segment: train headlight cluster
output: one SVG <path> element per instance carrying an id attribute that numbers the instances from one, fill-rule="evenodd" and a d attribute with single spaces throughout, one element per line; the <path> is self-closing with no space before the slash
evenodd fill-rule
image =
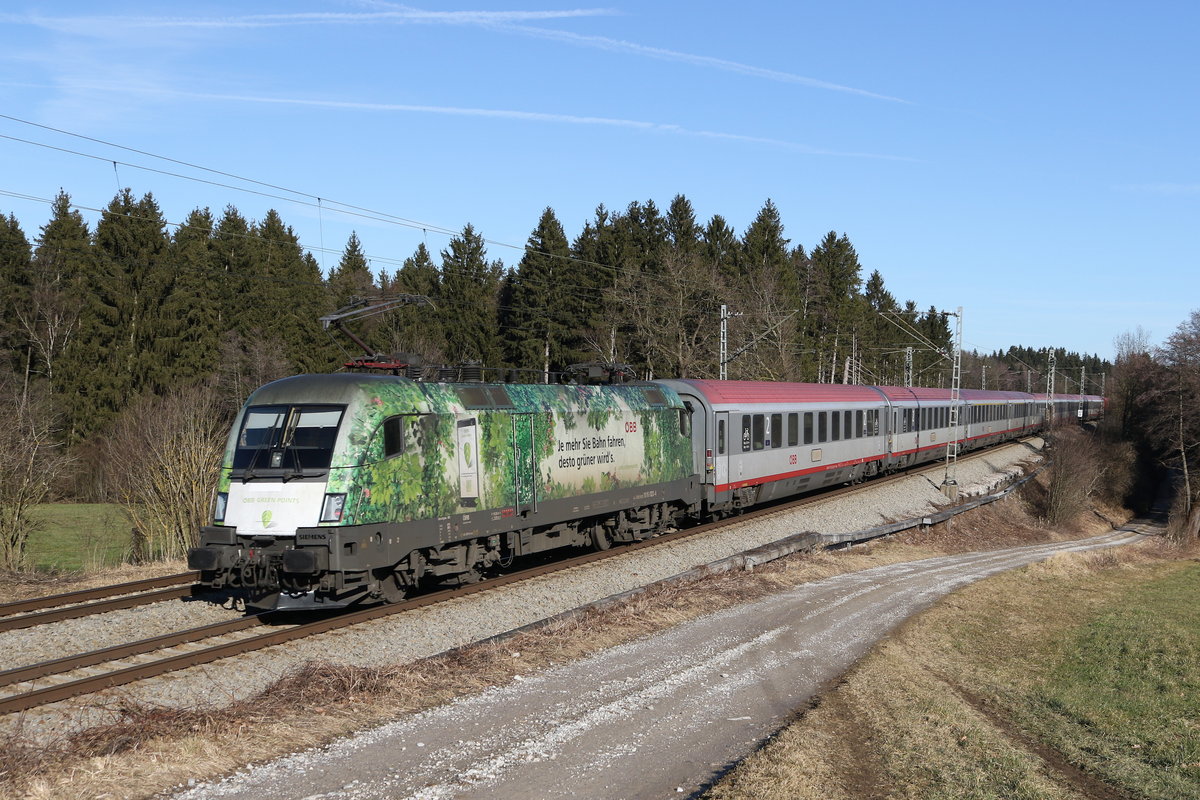
<path id="1" fill-rule="evenodd" d="M 343 515 L 346 497 L 347 496 L 343 493 L 325 495 L 320 518 L 321 523 L 337 522 L 341 521 Z"/>
<path id="2" fill-rule="evenodd" d="M 218 492 L 216 498 L 213 515 L 214 522 L 219 523 L 224 521 L 228 502 L 228 492 Z"/>

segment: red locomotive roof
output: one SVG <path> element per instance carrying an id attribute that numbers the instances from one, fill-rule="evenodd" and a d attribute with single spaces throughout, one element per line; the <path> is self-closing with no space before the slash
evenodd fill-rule
<path id="1" fill-rule="evenodd" d="M 879 402 L 881 398 L 878 392 L 869 386 L 833 384 L 787 383 L 760 381 L 730 381 L 685 379 L 679 382 L 687 384 L 713 404 L 747 404 L 849 402 Z"/>

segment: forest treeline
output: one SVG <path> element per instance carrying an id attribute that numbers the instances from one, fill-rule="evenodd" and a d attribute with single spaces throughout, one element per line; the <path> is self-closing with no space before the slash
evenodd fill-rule
<path id="1" fill-rule="evenodd" d="M 430 365 L 477 362 L 486 367 L 524 370 L 524 380 L 545 380 L 574 363 L 596 361 L 630 364 L 642 376 L 716 377 L 721 305 L 728 307 L 729 378 L 900 384 L 906 380 L 905 347 L 914 346 L 912 380 L 919 385 L 946 385 L 949 364 L 927 345 L 949 349 L 951 324 L 938 309 L 897 302 L 877 269 L 866 276 L 849 237 L 830 232 L 809 249 L 786 238 L 778 210 L 769 200 L 740 237 L 720 215 L 701 224 L 687 198 L 677 195 L 663 214 L 651 200 L 614 213 L 601 206 L 572 240 L 548 207 L 530 234 L 523 256 L 512 268 L 490 258 L 483 236 L 469 224 L 435 256 L 423 243 L 394 271 L 373 272 L 363 244 L 353 233 L 328 277 L 274 209 L 254 222 L 229 205 L 220 216 L 198 208 L 172 231 L 151 194 L 138 198 L 128 188 L 113 198 L 92 230 L 64 193 L 55 198 L 50 219 L 31 243 L 14 216 L 0 217 L 0 334 L 9 373 L 28 381 L 44 381 L 63 415 L 66 442 L 86 442 L 138 398 L 209 380 L 234 408 L 254 386 L 284 374 L 338 370 L 347 356 L 317 320 L 358 296 L 372 302 L 401 293 L 429 297 L 433 304 L 405 306 L 353 325 L 379 353 L 414 353 Z M 1045 353 L 1017 346 L 1004 353 L 966 355 L 965 387 L 1044 389 Z M 1108 368 L 1099 358 L 1059 350 L 1057 368 L 1070 377 L 1083 365 L 1092 378 Z"/>
<path id="2" fill-rule="evenodd" d="M 156 398 L 201 397 L 220 428 L 255 386 L 292 373 L 334 371 L 358 352 L 328 335 L 318 319 L 360 297 L 369 303 L 404 294 L 430 299 L 350 324 L 377 352 L 414 354 L 430 365 L 480 364 L 529 381 L 554 380 L 571 364 L 595 361 L 628 364 L 641 377 L 718 377 L 721 306 L 728 308 L 728 378 L 948 386 L 952 320 L 939 309 L 896 300 L 878 269 L 866 272 L 848 235 L 830 231 L 809 247 L 790 240 L 776 206 L 768 200 L 740 236 L 720 214 L 700 222 L 688 198 L 676 195 L 663 213 L 653 201 L 633 202 L 619 212 L 602 207 L 571 237 L 550 207 L 536 221 L 519 261 L 509 266 L 490 255 L 483 235 L 469 224 L 435 253 L 423 243 L 394 270 L 375 271 L 358 234 L 351 234 L 337 263 L 327 273 L 274 209 L 254 221 L 230 205 L 219 214 L 197 208 L 179 225 L 168 224 L 154 198 L 124 189 L 90 227 L 65 192 L 55 197 L 46 223 L 31 237 L 12 214 L 0 217 L 0 392 L 7 409 L 24 408 L 31 436 L 45 443 L 43 463 L 64 459 L 43 482 L 62 497 L 107 500 L 123 491 L 116 477 L 134 449 L 113 442 L 118 431 L 132 437 Z M 964 355 L 964 387 L 1045 390 L 1047 353 L 1016 345 L 1003 353 Z M 1090 393 L 1100 393 L 1096 378 L 1110 369 L 1099 357 L 1057 350 L 1058 391 L 1077 392 L 1081 366 Z"/>

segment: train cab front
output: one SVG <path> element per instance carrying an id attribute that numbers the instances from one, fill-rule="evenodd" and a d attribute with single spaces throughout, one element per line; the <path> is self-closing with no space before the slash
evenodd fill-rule
<path id="1" fill-rule="evenodd" d="M 201 529 L 199 545 L 188 552 L 188 568 L 201 572 L 201 585 L 244 599 L 248 608 L 259 610 L 322 609 L 343 607 L 355 601 L 354 593 L 336 585 L 329 572 L 330 542 L 345 511 L 346 493 L 329 492 L 332 460 L 346 406 L 330 404 L 255 404 L 251 403 L 242 411 L 231 435 L 211 526 Z"/>

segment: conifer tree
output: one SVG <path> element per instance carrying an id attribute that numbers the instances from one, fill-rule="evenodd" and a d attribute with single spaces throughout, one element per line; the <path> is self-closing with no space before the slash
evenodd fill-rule
<path id="1" fill-rule="evenodd" d="M 571 250 L 576 268 L 573 272 L 582 295 L 589 302 L 578 324 L 580 347 L 579 362 L 596 360 L 607 363 L 628 363 L 634 360 L 627 345 L 628 310 L 623 306 L 623 298 L 618 291 L 618 283 L 629 280 L 629 275 L 636 272 L 636 262 L 621 214 L 611 212 L 602 204 L 596 208 L 594 221 L 586 222 L 580 235 L 573 241 Z"/>
<path id="2" fill-rule="evenodd" d="M 29 359 L 26 339 L 21 333 L 21 323 L 17 312 L 20 307 L 27 305 L 30 291 L 31 246 L 15 216 L 11 213 L 6 217 L 0 215 L 0 346 L 9 361 L 9 370 L 21 371 Z"/>
<path id="3" fill-rule="evenodd" d="M 452 238 L 447 248 L 441 251 L 442 269 L 440 315 L 445 333 L 447 361 L 456 364 L 472 361 L 480 362 L 484 367 L 496 367 L 502 363 L 502 349 L 497 327 L 498 294 L 503 265 L 499 262 L 488 263 L 484 240 L 469 223 L 459 235 Z"/>
<path id="4" fill-rule="evenodd" d="M 81 214 L 72 208 L 69 196 L 60 190 L 52 205 L 52 218 L 42 229 L 33 257 L 25 306 L 18 307 L 23 335 L 35 354 L 30 369 L 49 378 L 54 392 L 62 391 L 61 379 L 66 375 L 55 367 L 78 331 L 81 311 L 89 289 L 87 281 L 94 271 L 94 256 L 89 229 Z"/>
<path id="5" fill-rule="evenodd" d="M 254 329 L 262 339 L 279 343 L 294 369 L 304 372 L 328 372 L 340 362 L 335 348 L 319 322 L 320 317 L 334 309 L 316 259 L 301 247 L 297 236 L 291 227 L 285 224 L 278 213 L 272 209 L 267 212 L 262 221 L 252 227 L 252 268 L 259 277 L 261 304 L 257 310 Z"/>
<path id="6" fill-rule="evenodd" d="M 660 347 L 650 339 L 656 334 L 646 326 L 637 324 L 651 309 L 646 289 L 664 280 L 664 262 L 669 242 L 666 220 L 651 199 L 644 203 L 630 202 L 623 215 L 613 217 L 613 223 L 623 256 L 621 261 L 613 265 L 616 269 L 614 284 L 606 304 L 606 324 L 624 333 L 631 362 L 645 378 L 668 373 L 669 367 L 661 361 Z"/>
<path id="7" fill-rule="evenodd" d="M 169 263 L 175 277 L 173 288 L 164 307 L 165 317 L 174 321 L 173 370 L 176 385 L 192 384 L 216 371 L 218 367 L 220 337 L 224 329 L 224 312 L 228 297 L 224 276 L 214 270 L 214 234 L 215 220 L 208 208 L 193 210 L 175 232 L 169 247 Z"/>
<path id="8" fill-rule="evenodd" d="M 899 361 L 898 331 L 894 323 L 884 316 L 898 311 L 899 307 L 894 295 L 886 289 L 882 275 L 878 270 L 873 270 L 865 284 L 863 298 L 866 305 L 865 321 L 861 329 L 865 367 L 874 377 L 875 383 L 898 384 L 902 382 L 902 367 Z"/>
<path id="9" fill-rule="evenodd" d="M 377 299 L 379 292 L 360 241 L 355 232 L 351 232 L 350 236 L 344 249 L 339 263 L 330 274 L 328 281 L 333 306 L 338 309 L 348 304 L 355 297 L 370 300 Z"/>
<path id="10" fill-rule="evenodd" d="M 537 226 L 528 238 L 524 253 L 511 280 L 511 313 L 506 314 L 511 328 L 505 332 L 514 346 L 508 360 L 519 368 L 539 371 L 544 381 L 551 381 L 550 371 L 559 371 L 566 367 L 577 309 L 582 305 L 579 301 L 579 287 L 570 284 L 570 249 L 563 229 L 552 209 L 548 207 L 542 213 Z"/>
<path id="11" fill-rule="evenodd" d="M 703 233 L 702 248 L 706 261 L 718 272 L 724 288 L 737 283 L 742 278 L 741 261 L 741 244 L 732 228 L 722 216 L 714 215 L 706 226 Z M 726 292 L 721 292 L 725 299 L 730 299 Z"/>
<path id="12" fill-rule="evenodd" d="M 172 286 L 173 275 L 165 259 L 168 241 L 160 209 L 150 193 L 137 200 L 129 189 L 123 189 L 105 209 L 95 231 L 95 264 L 91 275 L 85 278 L 88 286 L 78 332 L 67 347 L 72 369 L 63 377 L 73 436 L 84 437 L 104 426 L 123 406 L 142 393 L 162 390 L 170 381 L 169 353 L 165 353 L 159 338 L 165 328 L 161 310 Z"/>
<path id="13" fill-rule="evenodd" d="M 798 339 L 799 305 L 796 276 L 779 212 L 771 200 L 767 200 L 742 237 L 741 263 L 743 274 L 741 281 L 744 308 L 736 309 L 745 316 L 731 330 L 730 351 L 745 350 L 744 355 L 729 365 L 731 377 L 794 380 L 799 377 L 799 363 L 796 357 Z"/>
<path id="14" fill-rule="evenodd" d="M 420 357 L 424 364 L 439 364 L 445 361 L 444 338 L 437 299 L 440 293 L 439 273 L 423 241 L 396 273 L 387 288 L 387 295 L 409 295 L 426 298 L 431 302 L 405 305 L 394 308 L 381 317 L 381 336 L 386 352 L 412 354 Z"/>
<path id="15" fill-rule="evenodd" d="M 786 306 L 792 308 L 798 307 L 798 282 L 789 267 L 789 240 L 783 236 L 784 228 L 777 207 L 768 199 L 743 235 L 742 260 L 746 275 L 755 278 L 771 280 L 785 293 L 783 300 Z"/>
<path id="16" fill-rule="evenodd" d="M 814 283 L 814 302 L 810 303 L 808 326 L 818 357 L 818 380 L 835 381 L 840 374 L 839 368 L 850 350 L 856 318 L 861 315 L 861 306 L 857 301 L 861 284 L 861 269 L 855 249 L 845 234 L 839 236 L 831 230 L 812 251 L 810 257 Z"/>
<path id="17" fill-rule="evenodd" d="M 698 230 L 689 202 L 681 196 L 677 196 L 667 220 L 668 240 L 662 247 L 659 268 L 652 274 L 643 273 L 638 293 L 640 308 L 633 321 L 639 341 L 657 375 L 676 377 L 708 377 L 716 374 L 718 322 L 716 288 L 718 277 L 717 268 L 704 258 L 699 245 Z"/>
<path id="18" fill-rule="evenodd" d="M 260 311 L 261 299 L 266 291 L 266 280 L 255 272 L 255 252 L 248 220 L 232 205 L 227 205 L 218 221 L 212 238 L 210 253 L 213 273 L 225 288 L 222 306 L 222 329 L 235 331 L 245 337 L 252 328 L 261 328 L 263 323 Z"/>

